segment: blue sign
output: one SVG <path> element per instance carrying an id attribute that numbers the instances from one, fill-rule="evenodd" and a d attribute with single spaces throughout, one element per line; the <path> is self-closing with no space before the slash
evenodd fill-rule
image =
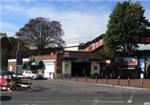
<path id="1" fill-rule="evenodd" d="M 16 51 L 16 65 L 22 65 L 22 53 L 20 51 Z"/>
<path id="2" fill-rule="evenodd" d="M 145 64 L 145 62 L 144 58 L 140 58 L 139 61 L 139 67 L 142 69 L 140 70 L 144 72 Z"/>
<path id="3" fill-rule="evenodd" d="M 144 58 L 140 58 L 139 61 L 139 65 L 141 72 L 140 70 L 141 74 L 140 72 L 140 78 L 143 79 L 144 78 L 144 74 L 145 62 Z"/>

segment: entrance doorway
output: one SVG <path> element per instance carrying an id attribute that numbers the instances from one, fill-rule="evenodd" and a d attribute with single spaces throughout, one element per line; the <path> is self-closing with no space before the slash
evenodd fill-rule
<path id="1" fill-rule="evenodd" d="M 150 66 L 149 64 L 147 71 L 147 78 L 150 78 Z"/>
<path id="2" fill-rule="evenodd" d="M 71 76 L 74 77 L 77 75 L 78 76 L 82 77 L 86 75 L 86 76 L 90 76 L 91 63 L 89 62 L 72 62 L 72 67 Z"/>

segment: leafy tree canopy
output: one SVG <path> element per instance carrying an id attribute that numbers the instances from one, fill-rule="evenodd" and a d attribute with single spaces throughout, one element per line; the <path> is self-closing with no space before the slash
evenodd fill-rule
<path id="1" fill-rule="evenodd" d="M 142 6 L 141 6 L 139 2 L 123 1 L 125 2 L 121 2 L 123 3 L 118 2 L 115 7 L 110 16 L 110 19 L 107 28 L 108 28 L 106 33 L 105 36 L 104 36 L 107 41 L 106 47 L 107 51 L 113 52 L 115 54 L 116 51 L 121 51 L 127 53 L 131 52 L 137 49 L 138 46 L 137 45 L 136 41 L 135 41 L 137 37 L 143 37 L 143 36 L 148 34 L 149 32 L 150 23 L 149 22 L 144 16 L 144 10 Z"/>
<path id="2" fill-rule="evenodd" d="M 37 17 L 39 18 L 31 19 L 27 24 L 26 23 L 24 27 L 20 29 L 20 31 L 16 33 L 16 37 L 17 36 L 25 42 L 27 46 L 28 45 L 30 48 L 33 47 L 39 49 L 39 51 L 45 48 L 52 47 L 61 46 L 65 43 L 64 42 L 62 39 L 62 35 L 63 37 L 64 33 L 61 27 L 61 24 L 57 21 L 49 21 L 48 19 L 41 17 Z"/>
<path id="3" fill-rule="evenodd" d="M 7 37 L 7 34 L 2 32 L 0 32 L 0 36 L 4 36 Z"/>

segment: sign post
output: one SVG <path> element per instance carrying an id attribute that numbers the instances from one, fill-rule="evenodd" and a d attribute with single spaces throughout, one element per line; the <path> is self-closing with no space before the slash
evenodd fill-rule
<path id="1" fill-rule="evenodd" d="M 22 53 L 20 51 L 16 51 L 16 74 L 21 73 L 22 69 Z"/>

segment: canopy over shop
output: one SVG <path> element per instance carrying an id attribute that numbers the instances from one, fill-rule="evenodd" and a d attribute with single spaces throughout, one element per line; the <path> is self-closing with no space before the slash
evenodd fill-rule
<path id="1" fill-rule="evenodd" d="M 44 61 L 39 61 L 33 60 L 34 61 L 24 62 L 23 65 L 23 69 L 26 70 L 35 70 L 33 71 L 40 73 L 38 72 L 43 73 L 44 71 L 45 66 L 43 62 Z"/>

